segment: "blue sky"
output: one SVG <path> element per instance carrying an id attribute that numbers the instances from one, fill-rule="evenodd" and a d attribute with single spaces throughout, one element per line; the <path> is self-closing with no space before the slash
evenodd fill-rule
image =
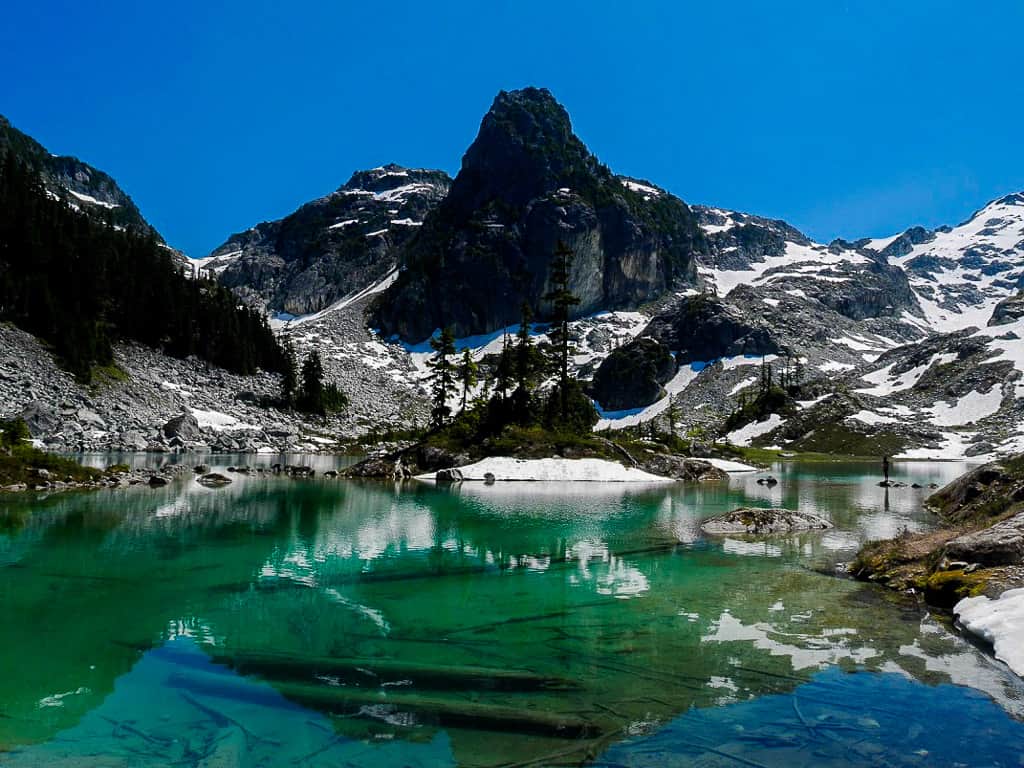
<path id="1" fill-rule="evenodd" d="M 948 1 L 854 2 L 551 2 L 258 2 L 92 3 L 41 1 L 7 4 L 0 33 L 0 112 L 55 152 L 75 155 L 113 174 L 169 242 L 198 257 L 257 221 L 276 218 L 344 183 L 353 170 L 390 162 L 455 171 L 497 91 L 531 85 L 546 86 L 567 106 L 580 138 L 616 172 L 652 179 L 689 202 L 713 204 L 786 219 L 815 238 L 882 236 L 915 224 L 957 223 L 993 196 L 1024 189 L 1024 79 L 1020 57 L 1024 4 L 1016 0 L 969 3 Z"/>

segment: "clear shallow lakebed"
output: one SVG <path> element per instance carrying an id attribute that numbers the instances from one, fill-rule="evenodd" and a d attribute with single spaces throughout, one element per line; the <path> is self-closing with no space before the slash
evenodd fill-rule
<path id="1" fill-rule="evenodd" d="M 589 764 L 607 766 L 1019 766 L 1024 746 L 1024 685 L 1003 666 L 921 610 L 875 588 L 829 575 L 866 540 L 932 524 L 919 505 L 927 490 L 877 488 L 876 466 L 854 464 L 787 464 L 774 468 L 778 487 L 757 486 L 753 474 L 703 485 L 467 484 L 450 488 L 236 475 L 233 485 L 211 491 L 186 478 L 163 488 L 0 498 L 0 766 L 522 766 Z M 701 537 L 702 518 L 743 504 L 792 506 L 829 517 L 837 527 L 830 531 L 759 542 Z M 958 463 L 897 464 L 900 480 L 943 483 L 964 471 Z M 322 470 L 337 460 L 318 458 Z"/>

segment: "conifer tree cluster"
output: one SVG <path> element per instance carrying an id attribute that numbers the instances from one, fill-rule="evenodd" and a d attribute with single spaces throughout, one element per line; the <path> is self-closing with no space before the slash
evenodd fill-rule
<path id="1" fill-rule="evenodd" d="M 94 366 L 113 363 L 112 346 L 117 339 L 133 339 L 180 358 L 193 355 L 243 375 L 259 369 L 284 371 L 285 361 L 282 351 L 261 312 L 242 306 L 229 290 L 212 281 L 185 278 L 170 251 L 151 236 L 116 228 L 111 221 L 100 221 L 75 210 L 47 193 L 39 176 L 8 151 L 0 161 L 0 319 L 10 321 L 50 343 L 64 366 L 85 381 Z"/>
<path id="2" fill-rule="evenodd" d="M 283 354 L 286 362 L 281 381 L 280 406 L 289 409 L 294 408 L 300 412 L 322 416 L 342 410 L 349 404 L 348 397 L 334 382 L 326 382 L 323 364 L 318 351 L 314 349 L 308 353 L 302 364 L 300 372 L 297 365 L 297 359 L 290 339 L 286 338 L 283 345 Z"/>
<path id="3" fill-rule="evenodd" d="M 598 418 L 593 404 L 569 369 L 571 350 L 568 324 L 572 308 L 580 302 L 569 288 L 572 252 L 564 243 L 558 243 L 549 278 L 550 290 L 543 298 L 551 304 L 553 321 L 549 327 L 550 346 L 539 347 L 533 337 L 533 311 L 527 302 L 522 303 L 519 328 L 513 337 L 505 333 L 501 351 L 491 369 L 483 391 L 490 390 L 490 398 L 481 395 L 471 404 L 468 393 L 479 384 L 480 368 L 467 348 L 458 356 L 452 329 L 447 327 L 430 341 L 434 354 L 430 361 L 432 389 L 431 425 L 436 431 L 450 424 L 475 439 L 497 434 L 507 426 L 538 427 L 557 432 L 588 433 Z M 462 410 L 454 420 L 450 401 L 461 393 Z"/>

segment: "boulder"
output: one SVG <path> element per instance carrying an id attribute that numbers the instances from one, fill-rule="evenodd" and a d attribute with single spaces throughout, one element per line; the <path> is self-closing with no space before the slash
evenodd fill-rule
<path id="1" fill-rule="evenodd" d="M 454 483 L 463 481 L 463 473 L 457 468 L 447 468 L 436 471 L 435 479 L 437 483 Z"/>
<path id="2" fill-rule="evenodd" d="M 149 477 L 148 484 L 152 487 L 160 487 L 168 485 L 169 479 L 166 477 L 156 474 Z"/>
<path id="3" fill-rule="evenodd" d="M 204 464 L 198 464 L 192 469 L 196 473 L 202 475 L 209 473 L 210 469 L 208 465 Z"/>
<path id="4" fill-rule="evenodd" d="M 163 435 L 168 439 L 177 437 L 184 441 L 189 442 L 197 440 L 201 437 L 201 431 L 198 423 L 195 417 L 190 413 L 184 413 L 169 420 L 162 428 Z"/>
<path id="5" fill-rule="evenodd" d="M 431 471 L 448 468 L 454 466 L 456 462 L 456 455 L 445 449 L 429 445 L 420 445 L 416 450 L 416 461 L 419 467 L 425 471 Z"/>
<path id="6" fill-rule="evenodd" d="M 121 433 L 119 440 L 123 448 L 130 451 L 145 451 L 148 444 L 147 440 L 139 431 L 129 430 Z"/>
<path id="7" fill-rule="evenodd" d="M 214 488 L 218 487 L 222 487 L 233 482 L 231 478 L 221 474 L 213 472 L 209 472 L 197 478 L 196 482 L 206 487 Z"/>
<path id="8" fill-rule="evenodd" d="M 668 454 L 649 454 L 639 458 L 640 468 L 649 473 L 686 481 L 722 480 L 728 478 L 727 473 L 715 467 L 710 463 L 704 460 Z"/>
<path id="9" fill-rule="evenodd" d="M 781 508 L 739 508 L 730 512 L 710 518 L 701 524 L 701 529 L 705 534 L 714 535 L 759 534 L 787 533 L 804 531 L 825 530 L 832 527 L 831 523 L 812 514 Z"/>
<path id="10" fill-rule="evenodd" d="M 988 528 L 962 535 L 947 543 L 943 550 L 943 556 L 949 560 L 980 564 L 984 566 L 1016 565 L 1024 563 L 1024 511 Z"/>
<path id="11" fill-rule="evenodd" d="M 667 346 L 652 338 L 639 338 L 612 352 L 601 364 L 594 376 L 590 392 L 605 410 L 615 411 L 646 406 L 658 400 L 664 393 L 662 386 L 676 374 L 676 362 Z"/>
<path id="12" fill-rule="evenodd" d="M 25 422 L 32 437 L 39 438 L 59 430 L 62 424 L 62 420 L 59 414 L 55 409 L 40 401 L 35 401 L 27 405 L 22 411 L 20 416 Z"/>
<path id="13" fill-rule="evenodd" d="M 92 409 L 83 407 L 77 410 L 75 416 L 79 423 L 88 427 L 104 430 L 106 429 L 106 424 L 102 417 Z"/>

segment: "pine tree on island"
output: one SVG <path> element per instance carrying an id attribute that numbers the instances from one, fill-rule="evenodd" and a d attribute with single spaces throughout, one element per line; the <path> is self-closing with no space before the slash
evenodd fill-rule
<path id="1" fill-rule="evenodd" d="M 432 396 L 431 425 L 436 429 L 444 426 L 451 414 L 451 409 L 447 401 L 455 389 L 456 367 L 452 360 L 456 354 L 454 333 L 451 327 L 445 327 L 439 335 L 431 339 L 430 344 L 435 354 L 428 364 L 431 368 Z"/>
<path id="2" fill-rule="evenodd" d="M 563 241 L 559 240 L 556 247 L 549 277 L 551 290 L 542 297 L 551 304 L 553 309 L 553 323 L 549 336 L 558 353 L 560 414 L 564 421 L 568 415 L 569 385 L 568 361 L 569 357 L 569 346 L 568 324 L 571 308 L 580 304 L 580 299 L 570 291 L 569 284 L 573 253 Z"/>
<path id="3" fill-rule="evenodd" d="M 463 350 L 463 354 L 457 368 L 458 381 L 462 386 L 462 392 L 461 409 L 465 410 L 469 391 L 478 384 L 478 365 L 474 360 L 468 347 Z"/>

